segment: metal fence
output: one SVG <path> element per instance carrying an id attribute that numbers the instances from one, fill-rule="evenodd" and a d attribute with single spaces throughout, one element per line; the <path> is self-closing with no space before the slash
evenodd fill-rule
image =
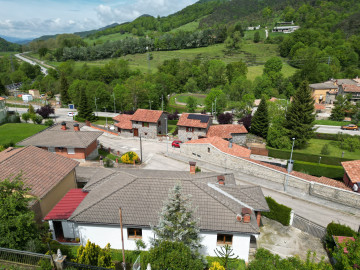
<path id="1" fill-rule="evenodd" d="M 140 254 L 133 265 L 133 268 L 131 269 L 136 270 L 140 270 L 141 268 L 141 264 L 140 263 L 141 259 L 140 258 Z"/>
<path id="2" fill-rule="evenodd" d="M 64 267 L 65 269 L 70 268 L 76 269 L 89 270 L 114 270 L 112 269 L 106 268 L 95 266 L 90 265 L 80 264 L 73 262 L 69 261 L 65 261 L 64 263 Z"/>
<path id="3" fill-rule="evenodd" d="M 42 254 L 25 251 L 16 250 L 4 248 L 0 248 L 0 261 L 22 265 L 27 266 L 38 266 L 40 261 L 42 260 L 46 260 L 51 261 L 51 256 L 49 255 Z"/>
<path id="4" fill-rule="evenodd" d="M 311 221 L 295 214 L 294 215 L 292 226 L 301 230 L 302 231 L 310 234 L 321 239 L 322 238 L 325 236 L 326 232 L 326 228 Z"/>

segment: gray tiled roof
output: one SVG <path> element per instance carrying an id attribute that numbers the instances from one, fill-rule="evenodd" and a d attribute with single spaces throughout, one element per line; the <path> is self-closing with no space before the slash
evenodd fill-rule
<path id="1" fill-rule="evenodd" d="M 40 147 L 65 147 L 82 148 L 86 148 L 100 136 L 104 133 L 103 132 L 93 131 L 74 131 L 73 129 L 63 130 L 56 125 L 40 132 L 16 144 L 22 146 L 28 146 L 30 145 Z"/>
<path id="2" fill-rule="evenodd" d="M 310 88 L 317 89 L 338 89 L 338 86 L 337 86 L 332 83 L 328 83 L 324 82 L 326 83 L 321 83 L 309 84 Z"/>
<path id="3" fill-rule="evenodd" d="M 110 224 L 115 225 L 119 224 L 119 208 L 122 207 L 123 219 L 123 224 L 142 227 L 147 227 L 158 224 L 159 214 L 165 201 L 168 197 L 169 190 L 173 188 L 176 183 L 180 183 L 184 194 L 190 194 L 195 217 L 199 219 L 200 230 L 249 233 L 258 233 L 259 230 L 254 213 L 250 224 L 236 221 L 236 215 L 241 213 L 241 209 L 250 205 L 256 211 L 258 206 L 262 209 L 268 209 L 266 202 L 263 197 L 260 187 L 244 187 L 245 192 L 234 192 L 233 197 L 240 201 L 234 200 L 208 185 L 209 181 L 213 186 L 220 187 L 216 183 L 218 174 L 212 173 L 201 173 L 192 175 L 188 172 L 184 172 L 141 170 L 113 170 L 112 174 L 108 174 L 101 180 L 92 178 L 84 188 L 90 192 L 68 220 L 80 223 Z M 226 174 L 225 183 L 234 182 L 233 174 Z M 241 189 L 241 186 L 229 185 L 228 189 Z M 259 203 L 256 202 L 257 198 L 262 196 Z M 246 204 L 238 203 L 243 200 Z"/>

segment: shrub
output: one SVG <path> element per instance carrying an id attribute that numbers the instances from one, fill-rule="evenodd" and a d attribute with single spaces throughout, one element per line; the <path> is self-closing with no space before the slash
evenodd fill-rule
<path id="1" fill-rule="evenodd" d="M 122 163 L 126 163 L 131 164 L 135 162 L 139 162 L 140 160 L 138 156 L 135 152 L 131 151 L 128 152 L 123 155 L 122 155 L 121 159 Z"/>
<path id="2" fill-rule="evenodd" d="M 345 138 L 343 144 L 342 143 L 343 149 L 347 150 L 351 152 L 355 152 L 355 150 L 360 149 L 360 141 L 358 137 L 356 136 L 350 136 Z"/>
<path id="3" fill-rule="evenodd" d="M 210 268 L 208 269 L 211 270 L 224 270 L 226 269 L 222 266 L 221 265 L 219 262 L 213 262 Z"/>
<path id="4" fill-rule="evenodd" d="M 50 114 L 54 114 L 55 112 L 54 108 L 51 107 L 51 105 L 46 105 L 36 110 L 36 113 L 40 115 L 44 118 L 48 118 Z"/>
<path id="5" fill-rule="evenodd" d="M 220 113 L 218 116 L 218 120 L 219 124 L 232 124 L 233 119 L 233 115 L 230 113 Z"/>
<path id="6" fill-rule="evenodd" d="M 115 167 L 114 166 L 113 161 L 111 159 L 107 158 L 105 158 L 104 163 L 104 167 L 109 168 Z"/>
<path id="7" fill-rule="evenodd" d="M 85 247 L 81 246 L 80 247 L 77 251 L 77 255 L 75 260 L 73 261 L 80 264 L 92 265 L 95 266 L 106 267 L 108 268 L 113 267 L 110 248 L 110 244 L 107 244 L 103 249 L 88 240 L 86 245 Z"/>
<path id="8" fill-rule="evenodd" d="M 316 139 L 331 140 L 338 141 L 340 138 L 338 134 L 334 134 L 318 133 L 314 133 L 314 134 L 313 138 Z"/>
<path id="9" fill-rule="evenodd" d="M 29 113 L 23 113 L 21 116 L 22 119 L 27 123 L 29 120 L 31 116 Z"/>
<path id="10" fill-rule="evenodd" d="M 356 232 L 353 230 L 348 226 L 337 223 L 332 222 L 328 224 L 326 230 L 325 242 L 327 247 L 331 249 L 333 249 L 335 245 L 335 243 L 332 237 L 333 236 L 347 236 L 352 237 L 356 235 Z"/>
<path id="11" fill-rule="evenodd" d="M 51 119 L 47 119 L 44 124 L 46 125 L 44 126 L 50 126 L 54 125 L 54 121 Z"/>
<path id="12" fill-rule="evenodd" d="M 266 200 L 270 209 L 270 212 L 264 212 L 262 213 L 263 215 L 264 216 L 277 221 L 286 226 L 288 226 L 290 221 L 290 213 L 292 209 L 284 205 L 280 204 L 278 204 L 275 200 L 270 197 L 266 197 Z"/>
<path id="13" fill-rule="evenodd" d="M 325 164 L 313 163 L 295 160 L 294 165 L 294 170 L 306 172 L 308 174 L 319 177 L 323 176 L 334 179 L 338 179 L 340 180 L 343 178 L 344 174 L 344 170 L 342 166 L 330 165 Z"/>
<path id="14" fill-rule="evenodd" d="M 324 155 L 330 155 L 331 151 L 330 153 L 329 145 L 327 144 L 325 144 L 322 148 L 321 150 L 321 154 Z"/>
<path id="15" fill-rule="evenodd" d="M 31 120 L 32 120 L 34 124 L 41 124 L 43 120 L 43 117 L 39 116 L 41 115 L 34 114 L 32 115 L 31 116 Z"/>

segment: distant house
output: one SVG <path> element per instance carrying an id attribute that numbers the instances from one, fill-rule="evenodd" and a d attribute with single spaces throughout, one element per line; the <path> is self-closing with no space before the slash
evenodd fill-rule
<path id="1" fill-rule="evenodd" d="M 190 140 L 202 138 L 206 137 L 208 130 L 212 123 L 212 117 L 208 115 L 200 114 L 191 114 L 183 113 L 179 119 L 178 124 L 177 122 L 178 130 L 178 136 L 181 141 L 185 142 Z"/>
<path id="2" fill-rule="evenodd" d="M 134 137 L 138 137 L 140 135 L 145 138 L 156 139 L 158 134 L 164 135 L 167 133 L 166 128 L 166 116 L 164 112 L 157 110 L 137 109 L 130 119 L 132 123 L 133 135 Z"/>
<path id="3" fill-rule="evenodd" d="M 247 30 L 252 31 L 252 30 L 256 30 L 260 29 L 261 26 L 259 25 L 257 26 L 251 26 L 247 27 Z"/>
<path id="4" fill-rule="evenodd" d="M 315 103 L 322 104 L 324 104 L 326 101 L 327 93 L 331 91 L 331 92 L 336 91 L 338 90 L 338 86 L 335 84 L 331 82 L 326 82 L 324 83 L 320 83 L 310 84 L 309 86 L 312 92 L 313 97 L 315 101 Z"/>
<path id="5" fill-rule="evenodd" d="M 121 135 L 124 136 L 133 136 L 133 129 L 131 119 L 133 115 L 124 114 L 120 114 L 112 118 L 115 122 L 114 126 L 116 127 L 116 131 Z"/>
<path id="6" fill-rule="evenodd" d="M 339 86 L 339 89 L 338 94 L 341 95 L 350 95 L 351 97 L 351 101 L 355 103 L 359 101 L 360 101 L 360 83 L 359 85 L 349 84 L 343 84 Z"/>
<path id="7" fill-rule="evenodd" d="M 356 192 L 360 192 L 360 160 L 355 160 L 353 161 L 349 161 L 343 162 L 341 163 L 345 171 L 344 178 L 343 176 L 343 181 L 347 186 L 351 188 Z"/>
<path id="8" fill-rule="evenodd" d="M 87 184 L 82 191 L 78 190 L 70 191 L 54 208 L 45 218 L 49 223 L 55 239 L 67 238 L 72 239 L 79 238 L 83 246 L 89 240 L 103 247 L 109 242 L 112 248 L 121 249 L 121 233 L 119 217 L 119 207 L 122 211 L 122 220 L 125 250 L 136 250 L 136 240 L 142 239 L 149 250 L 150 246 L 150 241 L 155 235 L 150 227 L 158 225 L 159 215 L 169 192 L 176 184 L 180 184 L 184 195 L 191 195 L 190 199 L 194 212 L 194 216 L 198 221 L 203 247 L 200 252 L 205 255 L 215 256 L 214 250 L 226 244 L 231 246 L 235 255 L 248 262 L 249 250 L 256 245 L 256 240 L 260 233 L 259 229 L 261 212 L 268 212 L 269 208 L 260 187 L 252 186 L 237 186 L 233 174 L 201 173 L 195 173 L 175 171 L 137 170 L 116 170 L 100 168 L 95 177 L 91 176 Z M 195 172 L 195 163 L 191 163 L 190 171 Z M 104 178 L 98 177 L 104 170 Z"/>
<path id="9" fill-rule="evenodd" d="M 246 143 L 246 135 L 248 132 L 244 125 L 236 124 L 228 124 L 224 125 L 211 125 L 207 133 L 207 137 L 219 137 L 226 140 L 230 140 L 234 143 L 238 144 L 242 144 L 242 145 Z"/>
<path id="10" fill-rule="evenodd" d="M 299 29 L 301 27 L 299 26 L 290 25 L 286 26 L 277 26 L 273 28 L 272 32 L 278 32 L 287 33 L 291 33 Z"/>
<path id="11" fill-rule="evenodd" d="M 33 89 L 31 90 L 29 90 L 29 94 L 33 96 L 33 98 L 39 98 L 40 97 L 40 93 L 39 90 Z"/>
<path id="12" fill-rule="evenodd" d="M 66 122 L 62 122 L 62 123 L 44 130 L 18 143 L 19 146 L 27 146 L 32 145 L 57 154 L 80 161 L 84 161 L 88 159 L 95 159 L 98 155 L 98 144 L 97 140 L 104 132 L 90 131 L 81 131 L 79 123 L 72 122 L 74 128 L 70 128 Z"/>
<path id="13" fill-rule="evenodd" d="M 334 104 L 335 100 L 336 102 L 336 97 L 338 93 L 338 90 L 329 90 L 331 91 L 327 91 L 326 94 L 325 104 Z"/>
<path id="14" fill-rule="evenodd" d="M 21 178 L 25 185 L 31 188 L 30 195 L 35 196 L 38 200 L 31 207 L 35 213 L 37 221 L 40 221 L 60 200 L 69 190 L 77 187 L 75 169 L 80 162 L 57 155 L 33 146 L 29 146 L 24 148 L 8 148 L 0 153 L 0 181 L 7 178 L 11 179 L 21 173 Z"/>
<path id="15" fill-rule="evenodd" d="M 6 99 L 2 97 L 0 97 L 0 124 L 5 121 L 7 115 L 6 102 L 5 104 Z"/>

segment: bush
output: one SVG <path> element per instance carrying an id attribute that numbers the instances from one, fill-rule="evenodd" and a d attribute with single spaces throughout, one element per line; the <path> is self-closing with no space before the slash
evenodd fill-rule
<path id="1" fill-rule="evenodd" d="M 28 113 L 23 113 L 21 116 L 22 119 L 27 123 L 30 119 L 31 115 Z"/>
<path id="2" fill-rule="evenodd" d="M 330 153 L 329 145 L 327 144 L 325 144 L 322 148 L 321 150 L 321 154 L 324 155 L 330 155 L 331 151 Z"/>
<path id="3" fill-rule="evenodd" d="M 325 241 L 326 245 L 329 249 L 333 249 L 335 247 L 335 243 L 332 237 L 333 236 L 345 236 L 352 237 L 356 235 L 357 233 L 348 226 L 337 223 L 332 222 L 327 225 L 326 232 Z"/>
<path id="4" fill-rule="evenodd" d="M 50 126 L 54 125 L 54 121 L 51 119 L 47 119 L 44 124 L 46 125 L 44 126 Z"/>
<path id="5" fill-rule="evenodd" d="M 262 212 L 263 216 L 264 216 L 277 221 L 286 226 L 289 226 L 290 218 L 290 213 L 292 209 L 284 205 L 280 204 L 278 204 L 275 200 L 270 197 L 266 197 L 266 200 L 268 205 L 270 209 L 270 212 Z"/>
<path id="6" fill-rule="evenodd" d="M 31 120 L 32 120 L 34 124 L 41 124 L 43 120 L 43 117 L 39 116 L 41 115 L 34 114 L 32 115 L 31 116 Z"/>
<path id="7" fill-rule="evenodd" d="M 316 139 L 330 140 L 337 141 L 339 140 L 339 136 L 338 134 L 334 134 L 318 133 L 314 133 L 313 138 Z"/>
<path id="8" fill-rule="evenodd" d="M 133 161 L 138 162 L 140 161 L 140 159 L 136 153 L 131 151 L 128 152 L 123 155 L 122 155 L 121 159 L 122 163 L 124 163 L 133 164 L 135 162 Z"/>
<path id="9" fill-rule="evenodd" d="M 113 168 L 114 166 L 114 164 L 112 160 L 108 158 L 105 158 L 104 163 L 104 167 L 109 168 Z"/>
<path id="10" fill-rule="evenodd" d="M 294 170 L 299 171 L 305 172 L 308 174 L 319 177 L 324 176 L 330 178 L 341 180 L 343 180 L 342 179 L 344 175 L 344 170 L 342 166 L 331 165 L 315 163 L 301 161 L 295 160 L 294 165 Z"/>
<path id="11" fill-rule="evenodd" d="M 233 119 L 233 115 L 230 113 L 220 113 L 218 116 L 218 120 L 219 124 L 232 124 Z"/>

